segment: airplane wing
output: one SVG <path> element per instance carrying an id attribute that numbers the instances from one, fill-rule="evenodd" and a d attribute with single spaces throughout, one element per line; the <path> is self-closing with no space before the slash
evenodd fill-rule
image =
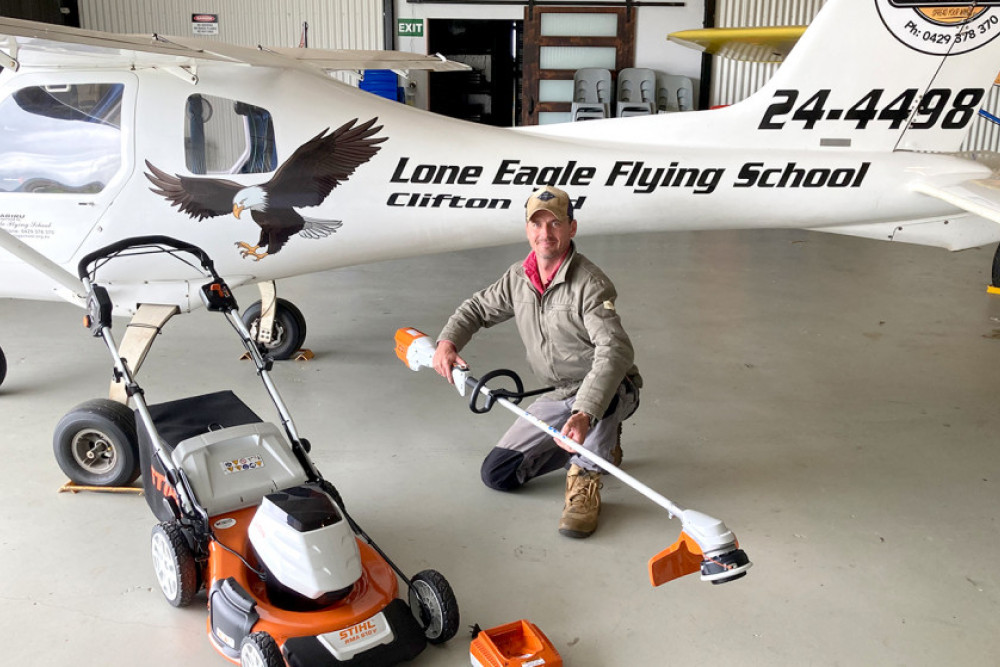
<path id="1" fill-rule="evenodd" d="M 987 179 L 974 179 L 951 185 L 937 185 L 930 181 L 922 181 L 914 183 L 911 187 L 914 191 L 939 199 L 973 214 L 1000 224 L 1000 179 L 995 178 Z"/>
<path id="2" fill-rule="evenodd" d="M 724 28 L 715 28 L 681 31 L 669 34 L 667 39 L 678 44 L 714 55 L 739 61 L 754 62 L 782 62 L 805 31 L 806 26 L 772 26 L 770 27 Z"/>
<path id="3" fill-rule="evenodd" d="M 471 70 L 470 65 L 448 60 L 439 54 L 434 56 L 394 51 L 358 50 L 332 50 L 308 48 L 269 48 L 265 50 L 327 70 L 353 70 L 376 69 L 445 71 L 462 71 Z"/>
<path id="4" fill-rule="evenodd" d="M 468 65 L 448 60 L 443 57 L 391 51 L 307 49 L 240 46 L 203 38 L 109 33 L 4 17 L 0 17 L 0 65 L 16 69 L 21 59 L 44 65 L 60 58 L 74 57 L 77 63 L 89 56 L 105 61 L 116 51 L 123 61 L 175 67 L 189 65 L 198 60 L 221 61 L 251 65 L 288 67 L 323 71 L 376 69 L 454 71 L 471 69 Z M 61 44 L 62 50 L 52 50 L 52 41 Z M 34 40 L 47 42 L 37 49 Z"/>

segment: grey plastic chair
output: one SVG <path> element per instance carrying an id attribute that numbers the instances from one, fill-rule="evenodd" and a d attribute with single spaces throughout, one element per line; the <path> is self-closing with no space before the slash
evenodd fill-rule
<path id="1" fill-rule="evenodd" d="M 617 105 L 616 114 L 620 117 L 652 114 L 655 110 L 656 73 L 652 69 L 644 68 L 628 68 L 620 71 L 618 77 Z"/>
<path id="2" fill-rule="evenodd" d="M 658 72 L 656 78 L 656 105 L 657 113 L 665 113 L 683 111 L 689 111 L 694 109 L 693 96 L 693 85 L 690 78 L 678 75 L 671 75 Z"/>
<path id="3" fill-rule="evenodd" d="M 576 71 L 574 75 L 574 87 L 573 102 L 571 108 L 573 121 L 591 120 L 609 117 L 612 94 L 611 71 L 601 68 L 583 68 Z"/>

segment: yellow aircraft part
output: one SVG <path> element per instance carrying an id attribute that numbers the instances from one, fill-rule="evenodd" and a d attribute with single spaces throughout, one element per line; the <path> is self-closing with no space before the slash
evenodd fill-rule
<path id="1" fill-rule="evenodd" d="M 747 62 L 781 62 L 787 55 L 805 31 L 806 26 L 772 26 L 770 27 L 720 28 L 699 29 L 675 32 L 668 35 L 667 39 L 678 44 L 714 55 Z"/>
<path id="2" fill-rule="evenodd" d="M 713 55 L 746 62 L 782 62 L 802 35 L 807 26 L 770 26 L 768 27 L 712 28 L 681 31 L 668 34 L 667 39 L 677 44 Z M 1000 85 L 1000 73 L 998 73 L 993 85 Z"/>

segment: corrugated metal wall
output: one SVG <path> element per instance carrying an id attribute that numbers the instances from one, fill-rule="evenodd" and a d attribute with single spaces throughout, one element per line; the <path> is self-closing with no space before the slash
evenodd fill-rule
<path id="1" fill-rule="evenodd" d="M 826 0 L 719 0 L 717 6 L 716 27 L 746 27 L 808 25 Z M 777 69 L 778 64 L 737 62 L 724 58 L 714 58 L 710 101 L 712 105 L 732 104 L 746 98 L 766 83 Z"/>
<path id="2" fill-rule="evenodd" d="M 219 15 L 219 34 L 207 38 L 248 46 L 294 47 L 299 45 L 303 21 L 309 25 L 309 46 L 314 48 L 347 49 L 383 49 L 382 0 L 224 0 L 78 0 L 82 28 L 121 33 L 158 33 L 166 35 L 193 36 L 191 15 L 205 13 Z"/>
<path id="3" fill-rule="evenodd" d="M 972 124 L 970 132 L 961 148 L 962 151 L 986 151 L 995 152 L 1000 151 L 1000 125 L 979 116 Z M 995 116 L 1000 114 L 1000 86 L 993 85 L 989 91 L 982 107 Z"/>

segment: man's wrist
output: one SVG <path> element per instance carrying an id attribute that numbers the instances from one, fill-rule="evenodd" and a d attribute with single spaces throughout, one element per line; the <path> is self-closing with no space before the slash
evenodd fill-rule
<path id="1" fill-rule="evenodd" d="M 596 417 L 584 411 L 575 410 L 571 413 L 575 415 L 579 414 L 584 416 L 588 418 L 589 426 L 592 429 L 598 421 Z"/>

